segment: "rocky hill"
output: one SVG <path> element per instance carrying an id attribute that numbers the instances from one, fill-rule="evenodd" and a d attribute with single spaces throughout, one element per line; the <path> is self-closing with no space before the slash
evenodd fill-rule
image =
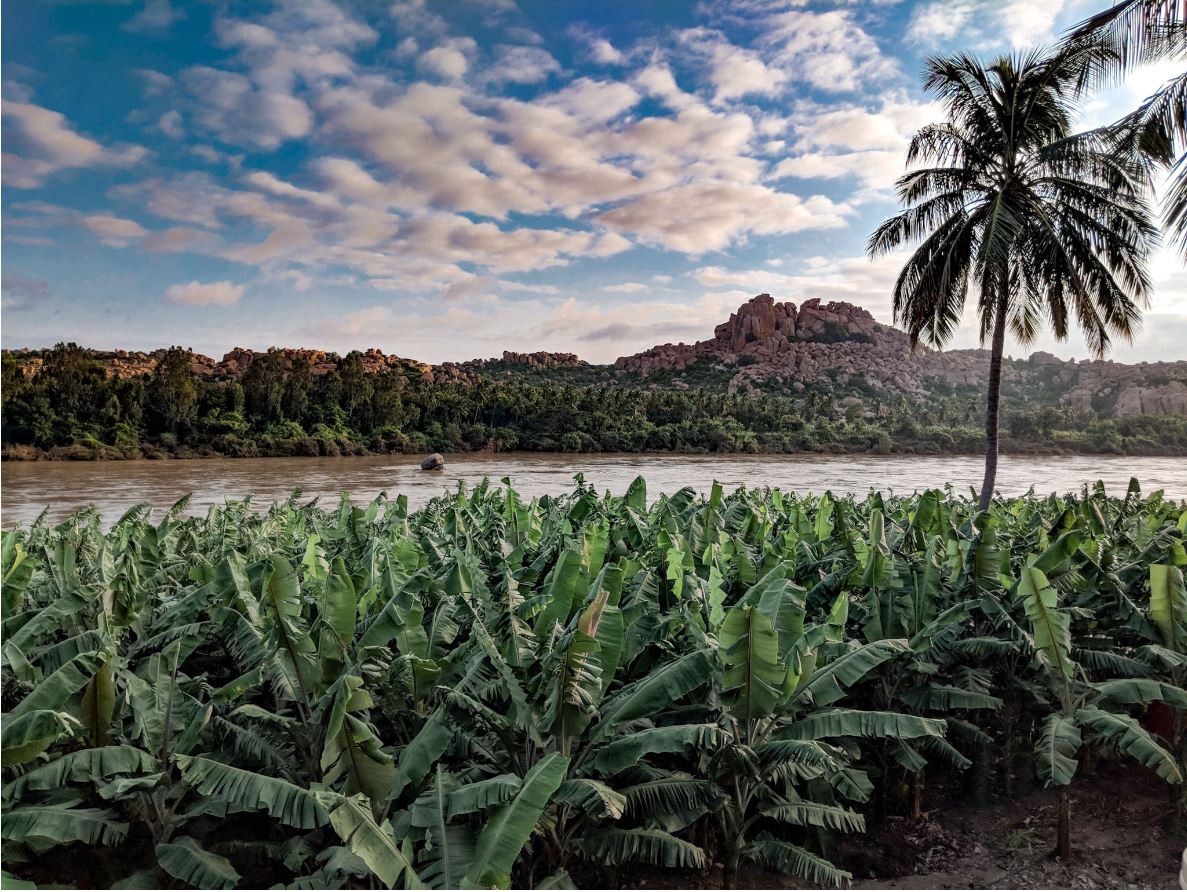
<path id="1" fill-rule="evenodd" d="M 524 353 L 506 351 L 498 358 L 434 365 L 385 353 L 373 347 L 359 353 L 364 373 L 375 374 L 391 371 L 423 377 L 431 382 L 477 381 L 484 370 L 518 368 L 537 370 L 587 367 L 586 363 L 574 354 L 542 352 Z M 304 348 L 273 348 L 267 351 L 256 351 L 236 346 L 219 360 L 196 352 L 189 353 L 191 370 L 197 377 L 228 381 L 240 380 L 258 356 L 280 356 L 283 369 L 289 370 L 302 362 L 308 362 L 313 377 L 320 377 L 337 369 L 343 358 L 338 353 Z M 126 379 L 152 374 L 165 350 L 160 349 L 149 352 L 117 350 L 111 351 L 88 351 L 109 378 Z M 17 349 L 2 351 L 7 356 L 11 356 L 26 377 L 33 377 L 44 363 L 45 350 Z"/>
<path id="2" fill-rule="evenodd" d="M 908 334 L 877 321 L 867 310 L 851 304 L 810 299 L 798 306 L 761 294 L 743 304 L 705 340 L 690 344 L 663 344 L 617 360 L 612 367 L 590 365 L 571 353 L 506 351 L 498 358 L 432 365 L 370 349 L 358 354 L 365 373 L 395 372 L 433 382 L 473 383 L 485 376 L 543 376 L 575 384 L 643 383 L 654 387 L 724 386 L 730 393 L 776 389 L 799 393 L 810 387 L 829 387 L 849 395 L 873 391 L 925 401 L 935 393 L 985 388 L 989 354 L 981 349 L 936 351 L 921 346 L 912 351 Z M 1003 388 L 1010 397 L 1037 404 L 1053 403 L 1112 417 L 1187 413 L 1187 361 L 1131 364 L 1101 361 L 1070 362 L 1040 351 L 1023 360 L 1007 360 L 1003 370 Z M 219 359 L 190 353 L 193 374 L 214 380 L 239 380 L 262 352 L 236 347 Z M 141 352 L 91 351 L 109 377 L 129 378 L 152 373 L 164 351 Z M 266 355 L 279 356 L 285 369 L 306 361 L 315 378 L 335 370 L 343 359 L 337 353 L 301 348 L 272 348 Z M 44 361 L 45 350 L 3 351 L 31 378 Z"/>
<path id="3" fill-rule="evenodd" d="M 877 389 L 923 399 L 938 388 L 981 388 L 987 384 L 989 352 L 980 349 L 937 351 L 921 346 L 912 351 L 908 334 L 877 322 L 867 310 L 849 303 L 809 300 L 797 307 L 762 293 L 747 302 L 715 329 L 712 338 L 692 344 L 665 344 L 616 360 L 615 368 L 647 378 L 660 371 L 679 372 L 700 364 L 730 372 L 729 391 L 751 392 L 776 382 L 798 390 L 820 382 L 846 386 L 858 379 Z M 1098 360 L 1070 362 L 1040 351 L 1026 360 L 1009 360 L 1003 368 L 1003 387 L 1077 408 L 1119 417 L 1142 414 L 1187 414 L 1187 361 L 1129 364 Z"/>

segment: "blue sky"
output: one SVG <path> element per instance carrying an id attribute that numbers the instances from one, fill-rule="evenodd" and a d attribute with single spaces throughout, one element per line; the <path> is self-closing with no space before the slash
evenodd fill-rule
<path id="1" fill-rule="evenodd" d="M 865 235 L 895 207 L 890 191 L 911 132 L 939 116 L 917 85 L 927 53 L 962 47 L 986 54 L 1047 41 L 1101 6 L 1096 0 L 941 0 L 851 3 L 796 0 L 545 2 L 522 0 L 303 0 L 284 3 L 161 0 L 6 2 L 3 6 L 3 345 L 44 346 L 67 338 L 98 348 L 149 348 L 178 343 L 218 356 L 233 346 L 299 345 L 337 350 L 370 347 L 435 362 L 535 349 L 567 350 L 603 362 L 659 342 L 703 339 L 738 303 L 763 290 L 788 301 L 849 299 L 889 322 L 889 289 L 901 258 L 864 259 Z M 1142 335 L 1113 354 L 1126 361 L 1183 358 L 1187 332 L 1187 274 L 1166 251 L 1152 263 L 1157 289 Z M 1146 69 L 1086 106 L 1084 124 L 1108 121 L 1155 87 L 1170 71 Z M 1083 342 L 1043 340 L 1035 347 L 1083 358 Z M 953 346 L 975 344 L 972 327 L 961 330 Z"/>

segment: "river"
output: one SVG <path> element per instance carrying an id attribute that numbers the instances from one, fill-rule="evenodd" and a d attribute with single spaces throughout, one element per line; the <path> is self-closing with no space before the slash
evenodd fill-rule
<path id="1" fill-rule="evenodd" d="M 907 493 L 950 483 L 960 491 L 980 484 L 983 459 L 973 456 L 903 456 L 737 455 L 474 453 L 448 456 L 446 470 L 422 473 L 416 456 L 179 460 L 116 462 L 5 462 L 0 470 L 0 512 L 4 526 L 29 523 L 47 506 L 55 521 L 86 505 L 96 505 L 106 521 L 113 521 L 137 502 L 149 502 L 160 512 L 187 493 L 193 493 L 189 513 L 203 514 L 209 506 L 251 494 L 259 507 L 286 498 L 295 487 L 332 505 L 344 490 L 363 504 L 385 488 L 391 497 L 404 493 L 414 507 L 462 482 L 471 487 L 485 476 L 495 481 L 506 476 L 527 497 L 570 490 L 577 471 L 598 488 L 621 495 L 635 475 L 645 475 L 651 496 L 689 486 L 704 491 L 716 479 L 730 491 L 739 486 L 768 486 L 790 491 L 867 493 L 870 489 Z M 1111 493 L 1122 495 L 1131 475 L 1141 480 L 1145 493 L 1161 488 L 1171 497 L 1187 500 L 1187 458 L 1070 456 L 1001 457 L 998 488 L 1005 495 L 1022 494 L 1033 486 L 1037 493 L 1077 491 L 1083 484 L 1102 479 Z"/>

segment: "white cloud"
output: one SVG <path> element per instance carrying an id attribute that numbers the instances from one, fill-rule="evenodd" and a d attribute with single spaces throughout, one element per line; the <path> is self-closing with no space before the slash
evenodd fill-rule
<path id="1" fill-rule="evenodd" d="M 849 106 L 833 107 L 812 115 L 796 128 L 799 135 L 798 145 L 805 148 L 862 150 L 891 148 L 903 149 L 909 136 L 925 125 L 943 117 L 942 109 L 937 103 L 916 101 L 891 95 L 882 98 L 876 110 L 863 106 Z"/>
<path id="2" fill-rule="evenodd" d="M 620 65 L 626 63 L 626 56 L 612 45 L 606 38 L 594 38 L 590 45 L 590 54 L 593 60 L 601 64 L 612 65 Z"/>
<path id="3" fill-rule="evenodd" d="M 448 25 L 442 17 L 429 10 L 425 0 L 397 0 L 390 8 L 390 14 L 401 32 L 426 36 L 441 36 L 448 32 Z"/>
<path id="4" fill-rule="evenodd" d="M 97 235 L 104 244 L 110 247 L 124 247 L 142 238 L 149 233 L 136 221 L 107 214 L 92 214 L 83 216 L 80 221 L 83 227 Z"/>
<path id="5" fill-rule="evenodd" d="M 779 92 L 790 77 L 789 72 L 767 65 L 758 52 L 732 44 L 720 31 L 703 28 L 694 28 L 680 32 L 678 40 L 705 68 L 707 80 L 714 86 L 714 101 L 721 102 L 751 95 L 770 95 Z"/>
<path id="6" fill-rule="evenodd" d="M 142 8 L 122 26 L 123 30 L 136 33 L 141 32 L 155 32 L 166 31 L 176 22 L 186 18 L 185 11 L 172 6 L 170 0 L 146 0 Z"/>
<path id="7" fill-rule="evenodd" d="M 847 2 L 812 4 L 798 0 L 706 0 L 690 10 L 695 26 L 669 31 L 623 28 L 614 39 L 581 24 L 567 29 L 573 45 L 546 43 L 511 7 L 463 16 L 426 0 L 395 1 L 386 20 L 370 4 L 291 0 L 273 6 L 216 4 L 213 9 L 216 49 L 205 65 L 140 72 L 144 108 L 128 119 L 176 139 L 197 138 L 179 158 L 205 162 L 198 173 L 168 157 L 134 183 L 106 186 L 119 208 L 74 210 L 17 201 L 8 214 L 14 242 L 47 244 L 38 229 L 72 228 L 111 248 L 132 245 L 157 254 L 191 253 L 249 267 L 253 281 L 292 290 L 350 287 L 384 293 L 401 311 L 376 307 L 324 327 L 356 345 L 374 331 L 408 339 L 409 317 L 432 326 L 422 344 L 469 326 L 464 358 L 480 346 L 573 349 L 608 358 L 675 336 L 705 337 L 736 304 L 759 290 L 861 302 L 886 319 L 896 260 L 851 257 L 861 232 L 839 233 L 862 203 L 881 198 L 903 168 L 909 134 L 941 113 L 905 90 L 915 82 L 899 68 L 898 31 L 920 46 L 961 40 L 981 51 L 1058 29 L 1089 0 L 1056 0 L 1042 8 L 1016 0 L 924 0 L 910 14 Z M 147 155 L 142 147 L 109 146 L 34 102 L 28 88 L 5 82 L 5 183 L 34 189 L 68 170 L 132 167 Z M 542 274 L 518 284 L 513 278 L 584 261 L 580 274 L 638 245 L 700 257 L 694 279 L 648 274 L 622 283 L 647 255 L 641 251 L 615 275 L 593 276 L 593 299 L 565 301 Z M 1182 267 L 1159 272 L 1150 338 L 1187 304 Z M 1152 69 L 1142 69 L 1119 91 L 1091 103 L 1085 121 L 1112 120 L 1151 84 Z M 216 303 L 237 300 L 245 286 L 194 280 L 168 289 L 181 300 Z M 137 0 L 119 18 L 157 16 L 157 28 L 190 7 L 173 0 Z M 778 243 L 754 246 L 754 270 L 731 270 L 730 248 L 777 235 Z M 715 290 L 698 302 L 679 290 L 690 283 Z M 833 255 L 796 261 L 803 247 Z M 260 154 L 287 149 L 281 165 Z"/>
<path id="8" fill-rule="evenodd" d="M 1033 0 L 1008 0 L 1004 4 L 994 5 L 1000 9 L 1000 18 L 1007 37 L 1014 47 L 1030 47 L 1035 45 L 1052 43 L 1054 39 L 1053 27 L 1064 5 L 1063 0 L 1044 0 L 1040 3 Z"/>
<path id="9" fill-rule="evenodd" d="M 225 280 L 207 283 L 195 281 L 170 286 L 163 292 L 163 299 L 169 303 L 188 306 L 201 306 L 212 305 L 225 306 L 237 303 L 242 296 L 245 286 Z"/>
<path id="10" fill-rule="evenodd" d="M 805 200 L 793 194 L 777 192 L 758 185 L 728 181 L 716 181 L 677 186 L 655 192 L 598 215 L 597 221 L 618 231 L 634 235 L 645 243 L 691 254 L 724 249 L 749 234 L 772 235 L 814 229 L 838 228 L 846 225 L 847 208 L 821 196 Z"/>
<path id="11" fill-rule="evenodd" d="M 145 97 L 153 97 L 161 95 L 171 90 L 174 85 L 173 78 L 161 72 L 148 69 L 138 69 L 134 72 L 143 80 L 142 91 Z"/>
<path id="12" fill-rule="evenodd" d="M 158 120 L 157 127 L 163 134 L 173 139 L 182 139 L 185 135 L 185 130 L 181 113 L 174 109 L 162 114 Z"/>
<path id="13" fill-rule="evenodd" d="M 916 6 L 904 35 L 909 43 L 928 49 L 939 47 L 969 49 L 983 54 L 1006 49 L 1020 49 L 1053 44 L 1064 30 L 1102 8 L 1091 0 L 1051 0 L 1045 3 L 1034 0 L 1002 0 L 998 3 L 987 0 L 931 0 Z"/>
<path id="14" fill-rule="evenodd" d="M 299 3 L 285 4 L 255 22 L 219 17 L 214 24 L 220 45 L 235 52 L 236 63 L 247 73 L 200 65 L 185 69 L 180 77 L 189 94 L 192 120 L 222 142 L 270 150 L 311 133 L 313 115 L 300 89 L 316 89 L 335 80 L 352 77 L 357 72 L 350 51 L 377 41 L 378 32 L 350 16 L 329 0 L 303 0 Z"/>
<path id="15" fill-rule="evenodd" d="M 12 188 L 31 189 L 40 187 L 60 171 L 84 168 L 107 167 L 130 167 L 145 158 L 146 150 L 139 146 L 107 147 L 75 131 L 64 115 L 29 102 L 6 101 L 0 105 L 0 112 L 6 121 L 5 140 L 10 146 L 15 142 L 16 151 L 5 151 L 3 155 L 4 183 Z"/>
<path id="16" fill-rule="evenodd" d="M 206 160 L 231 165 L 221 178 L 193 173 L 149 179 L 111 193 L 170 223 L 169 235 L 149 235 L 154 251 L 192 250 L 256 267 L 262 275 L 319 279 L 341 269 L 373 287 L 414 293 L 485 288 L 488 276 L 552 268 L 582 257 L 605 257 L 627 250 L 636 242 L 694 254 L 727 248 L 749 237 L 844 226 L 850 208 L 821 196 L 797 196 L 763 180 L 770 166 L 759 155 L 787 125 L 772 114 L 717 107 L 678 85 L 671 69 L 657 58 L 624 79 L 577 78 L 526 101 L 486 89 L 498 82 L 530 83 L 566 74 L 546 49 L 527 44 L 495 46 L 492 60 L 471 38 L 450 35 L 428 4 L 411 2 L 392 7 L 402 45 L 417 49 L 417 67 L 448 83 L 401 82 L 356 65 L 351 51 L 374 42 L 376 33 L 337 8 L 311 1 L 252 20 L 218 18 L 215 29 L 239 70 L 194 65 L 179 76 L 191 100 L 184 108 L 186 130 L 208 132 L 222 142 L 271 151 L 293 140 L 304 140 L 310 156 L 306 165 L 281 179 L 263 170 L 241 170 L 235 158 L 210 149 Z M 717 103 L 776 90 L 789 76 L 710 28 L 685 32 L 682 52 L 696 54 Z M 575 224 L 509 223 L 513 216 L 561 215 Z M 181 128 L 180 109 L 158 122 L 167 132 Z M 645 95 L 664 106 L 659 113 L 637 114 Z"/>
<path id="17" fill-rule="evenodd" d="M 911 135 L 926 124 L 943 118 L 942 109 L 935 103 L 915 101 L 890 94 L 875 108 L 855 105 L 806 110 L 794 116 L 795 152 L 779 161 L 768 175 L 771 182 L 790 177 L 809 179 L 833 179 L 852 177 L 873 195 L 885 194 L 905 170 L 906 152 Z M 860 195 L 852 200 L 864 200 L 871 195 Z"/>
<path id="18" fill-rule="evenodd" d="M 838 9 L 821 12 L 794 9 L 768 15 L 762 22 L 763 33 L 758 43 L 771 51 L 771 60 L 794 77 L 822 90 L 833 92 L 853 92 L 865 86 L 900 79 L 900 73 L 896 61 L 883 53 L 876 42 L 855 20 L 851 10 Z"/>
<path id="19" fill-rule="evenodd" d="M 628 60 L 628 55 L 617 48 L 605 37 L 584 24 L 573 24 L 568 29 L 568 34 L 581 44 L 585 50 L 584 54 L 588 59 L 596 64 L 606 66 L 617 66 L 626 64 Z"/>
<path id="20" fill-rule="evenodd" d="M 471 38 L 454 38 L 423 53 L 418 60 L 418 67 L 426 73 L 448 81 L 456 81 L 462 79 L 469 69 L 469 58 L 477 49 L 477 43 Z"/>
<path id="21" fill-rule="evenodd" d="M 904 152 L 896 150 L 852 152 L 840 154 L 810 153 L 786 158 L 779 162 L 772 171 L 769 178 L 774 181 L 790 177 L 808 179 L 833 179 L 850 176 L 857 178 L 866 185 L 885 188 L 893 184 L 895 178 L 904 171 Z"/>
<path id="22" fill-rule="evenodd" d="M 559 62 L 547 51 L 538 47 L 501 45 L 495 48 L 496 58 L 493 64 L 483 71 L 483 81 L 493 84 L 509 83 L 524 84 L 534 84 L 544 81 L 551 75 L 562 71 Z"/>
<path id="23" fill-rule="evenodd" d="M 932 0 L 932 2 L 922 3 L 914 8 L 906 33 L 907 41 L 932 47 L 952 39 L 966 27 L 975 11 L 974 0 Z"/>
<path id="24" fill-rule="evenodd" d="M 247 76 L 206 66 L 195 66 L 183 72 L 182 80 L 194 103 L 193 117 L 196 123 L 223 142 L 239 145 L 250 145 L 265 149 L 276 149 L 285 142 L 303 137 L 310 132 L 313 120 L 310 110 L 304 101 L 285 92 L 257 88 Z"/>

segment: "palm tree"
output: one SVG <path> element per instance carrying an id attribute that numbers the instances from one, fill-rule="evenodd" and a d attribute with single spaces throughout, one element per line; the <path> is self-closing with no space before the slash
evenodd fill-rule
<path id="1" fill-rule="evenodd" d="M 1087 65 L 1099 57 L 1099 47 L 1042 55 L 1039 51 L 1000 57 L 988 65 L 967 54 L 927 60 L 925 89 L 939 98 L 947 110 L 947 121 L 922 128 L 910 141 L 907 165 L 925 164 L 898 179 L 896 192 L 905 209 L 884 222 L 869 238 L 867 250 L 873 257 L 919 241 L 894 285 L 894 320 L 907 328 L 914 345 L 923 340 L 939 348 L 949 340 L 960 323 L 970 287 L 976 294 L 981 340 L 991 345 L 986 420 L 986 461 L 980 503 L 987 508 L 994 492 L 998 450 L 998 416 L 1003 351 L 1007 327 L 1020 344 L 1030 344 L 1044 324 L 1063 340 L 1073 317 L 1095 355 L 1104 356 L 1114 336 L 1131 337 L 1147 299 L 1146 259 L 1156 236 L 1145 197 L 1149 181 L 1142 165 L 1113 151 L 1104 134 L 1071 134 L 1073 102 Z"/>
<path id="2" fill-rule="evenodd" d="M 1100 63 L 1091 69 L 1085 85 L 1091 86 L 1110 81 L 1141 65 L 1165 59 L 1187 60 L 1187 0 L 1122 0 L 1076 26 L 1065 39 L 1065 49 L 1092 42 L 1106 49 Z M 1109 128 L 1117 138 L 1119 149 L 1147 159 L 1171 173 L 1163 209 L 1165 228 L 1174 238 L 1183 256 L 1187 258 L 1187 67 L 1185 63 L 1183 71 L 1169 80 L 1136 109 Z"/>

